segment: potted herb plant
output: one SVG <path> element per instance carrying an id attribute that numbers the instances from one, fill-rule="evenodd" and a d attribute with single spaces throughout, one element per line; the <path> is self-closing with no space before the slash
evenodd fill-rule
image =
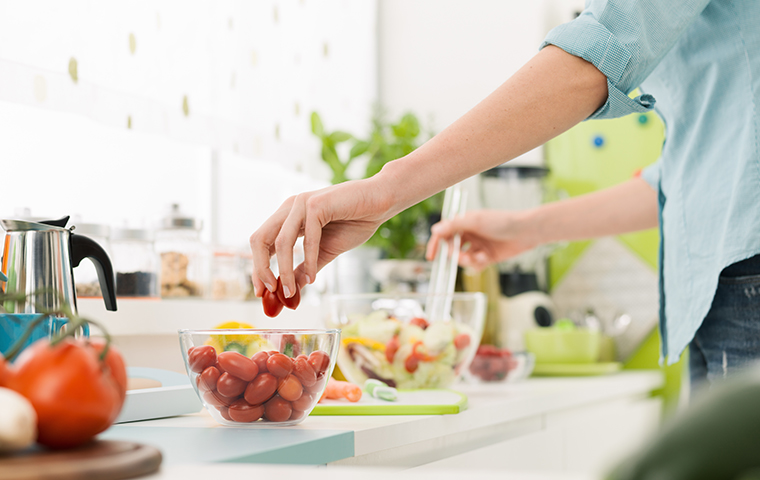
<path id="1" fill-rule="evenodd" d="M 326 131 L 318 112 L 313 112 L 311 116 L 311 132 L 321 140 L 321 158 L 330 168 L 333 174 L 332 183 L 337 184 L 351 179 L 348 174 L 349 167 L 357 160 L 366 162 L 363 178 L 368 178 L 379 172 L 385 164 L 411 153 L 423 142 L 419 119 L 412 113 L 406 113 L 394 122 L 386 121 L 383 114 L 378 110 L 373 117 L 369 138 L 359 138 L 347 132 L 337 130 L 330 132 Z M 393 260 L 375 268 L 377 280 L 384 284 L 386 280 L 392 283 L 404 282 L 411 283 L 413 277 L 415 284 L 427 274 L 427 266 L 423 260 L 425 243 L 428 235 L 431 217 L 440 212 L 442 198 L 437 194 L 405 210 L 383 223 L 365 245 L 378 249 L 382 260 Z M 408 278 L 391 278 L 395 276 Z"/>

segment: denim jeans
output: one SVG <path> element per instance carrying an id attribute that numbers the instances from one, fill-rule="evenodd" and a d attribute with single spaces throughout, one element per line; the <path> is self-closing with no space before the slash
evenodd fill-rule
<path id="1" fill-rule="evenodd" d="M 691 343 L 689 347 L 689 362 L 692 391 L 701 387 L 713 384 L 721 379 L 728 377 L 760 361 L 760 254 L 745 260 L 734 264 L 724 269 L 720 276 L 719 283 L 711 308 Z"/>

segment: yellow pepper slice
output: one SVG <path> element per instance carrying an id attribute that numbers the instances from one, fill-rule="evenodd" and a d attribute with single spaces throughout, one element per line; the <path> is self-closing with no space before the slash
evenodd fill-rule
<path id="1" fill-rule="evenodd" d="M 358 343 L 367 347 L 371 349 L 376 350 L 383 352 L 385 351 L 385 345 L 379 342 L 369 339 L 361 337 L 347 337 L 341 340 L 344 347 L 351 343 Z"/>

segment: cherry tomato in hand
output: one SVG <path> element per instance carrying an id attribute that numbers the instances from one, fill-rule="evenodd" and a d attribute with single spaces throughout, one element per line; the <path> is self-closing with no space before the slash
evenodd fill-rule
<path id="1" fill-rule="evenodd" d="M 259 374 L 246 388 L 243 396 L 249 404 L 256 405 L 262 404 L 269 400 L 276 392 L 278 384 L 276 377 L 268 373 Z"/>
<path id="2" fill-rule="evenodd" d="M 297 308 L 300 303 L 301 298 L 300 291 L 297 286 L 294 294 L 289 298 L 285 297 L 282 283 L 280 278 L 278 277 L 277 281 L 277 285 L 276 292 L 278 300 L 286 307 L 293 310 Z"/>
<path id="3" fill-rule="evenodd" d="M 271 292 L 266 288 L 262 297 L 262 302 L 263 308 L 265 315 L 273 318 L 277 316 L 281 312 L 283 308 L 283 304 L 279 300 L 276 293 Z"/>
<path id="4" fill-rule="evenodd" d="M 101 362 L 100 357 L 106 342 L 99 338 L 82 339 L 67 338 L 52 347 L 47 339 L 39 340 L 23 351 L 14 364 L 15 373 L 8 378 L 8 386 L 28 399 L 38 415 L 38 443 L 51 448 L 68 448 L 86 443 L 113 423 L 121 410 L 126 394 L 127 375 L 123 360 L 117 349 L 111 344 L 105 359 Z"/>
<path id="5" fill-rule="evenodd" d="M 258 373 L 258 367 L 253 360 L 238 352 L 234 351 L 227 351 L 219 354 L 217 359 L 218 363 L 223 370 L 240 379 L 248 382 L 254 379 Z"/>
<path id="6" fill-rule="evenodd" d="M 205 345 L 201 346 L 193 346 L 188 349 L 188 364 L 191 371 L 197 373 L 201 373 L 206 368 L 215 364 L 217 356 L 214 347 L 209 345 Z"/>

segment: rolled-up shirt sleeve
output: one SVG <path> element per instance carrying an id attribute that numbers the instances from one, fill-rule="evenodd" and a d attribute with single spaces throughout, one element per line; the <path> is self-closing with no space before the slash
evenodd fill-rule
<path id="1" fill-rule="evenodd" d="M 644 94 L 632 99 L 628 96 L 652 71 L 672 47 L 682 33 L 704 9 L 711 0 L 591 0 L 584 11 L 574 20 L 559 26 L 550 31 L 541 46 L 554 45 L 593 64 L 607 77 L 608 97 L 604 105 L 588 118 L 614 118 L 637 112 L 642 113 L 652 109 L 656 100 L 650 95 Z"/>
<path id="2" fill-rule="evenodd" d="M 653 190 L 659 191 L 660 175 L 660 159 L 646 167 L 641 171 L 641 178 L 646 181 Z"/>

